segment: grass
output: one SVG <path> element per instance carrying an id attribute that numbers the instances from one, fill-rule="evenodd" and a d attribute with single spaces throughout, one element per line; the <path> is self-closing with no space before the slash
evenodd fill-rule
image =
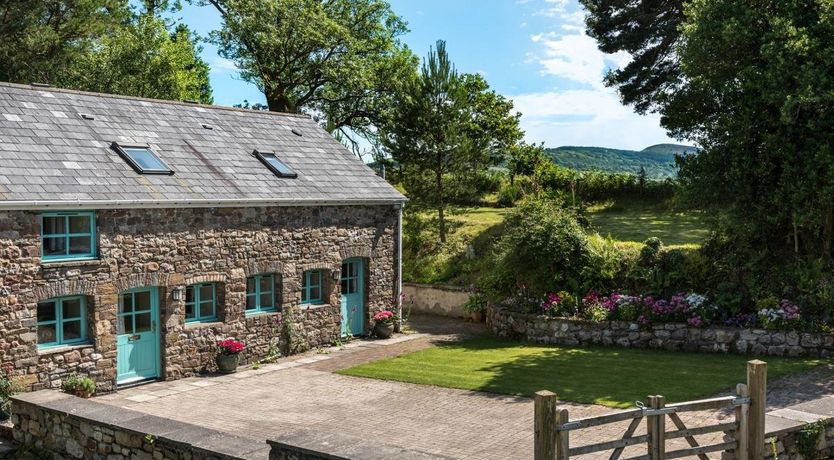
<path id="1" fill-rule="evenodd" d="M 714 395 L 745 380 L 747 356 L 690 353 L 614 348 L 574 348 L 536 345 L 485 336 L 444 344 L 394 358 L 381 360 L 339 371 L 346 375 L 514 395 L 531 396 L 534 392 L 545 389 L 555 392 L 562 400 L 598 404 L 619 408 L 632 407 L 636 400 L 644 400 L 648 394 L 662 394 L 671 402 L 684 401 Z M 768 378 L 772 380 L 790 374 L 808 370 L 824 361 L 811 359 L 787 359 L 768 358 Z"/>
<path id="2" fill-rule="evenodd" d="M 616 241 L 641 243 L 650 237 L 658 237 L 668 246 L 697 246 L 707 237 L 708 231 L 699 212 L 684 212 L 670 210 L 658 204 L 635 201 L 624 203 L 609 203 L 591 207 L 588 213 L 588 218 L 600 234 L 604 236 L 610 236 Z"/>

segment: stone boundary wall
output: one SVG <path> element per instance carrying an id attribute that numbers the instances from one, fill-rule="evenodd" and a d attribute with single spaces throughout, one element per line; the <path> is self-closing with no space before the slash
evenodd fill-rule
<path id="1" fill-rule="evenodd" d="M 796 442 L 798 433 L 802 430 L 802 426 L 799 426 L 773 433 L 767 433 L 764 453 L 764 460 L 807 460 L 798 451 Z M 821 434 L 817 446 L 817 458 L 834 458 L 834 426 L 831 419 L 827 419 L 825 428 Z M 735 456 L 731 454 L 724 454 L 721 460 L 736 460 Z M 776 441 L 776 456 L 774 456 L 773 445 L 771 441 L 774 437 Z"/>
<path id="2" fill-rule="evenodd" d="M 394 446 L 384 444 L 373 438 L 363 438 L 337 433 L 328 433 L 324 436 L 320 431 L 303 429 L 281 433 L 280 437 L 267 440 L 271 448 L 269 455 L 269 460 L 423 460 L 450 460 L 454 457 L 439 456 L 420 451 L 409 450 Z"/>
<path id="3" fill-rule="evenodd" d="M 520 338 L 540 343 L 572 346 L 587 345 L 599 345 L 704 352 L 732 353 L 767 356 L 812 357 L 828 357 L 834 355 L 834 334 L 787 331 L 772 331 L 763 329 L 714 326 L 703 328 L 690 327 L 684 323 L 653 324 L 643 329 L 636 323 L 617 321 L 594 322 L 580 319 L 557 318 L 513 312 L 496 306 L 490 306 L 487 310 L 487 324 L 497 336 Z"/>
<path id="4" fill-rule="evenodd" d="M 255 457 L 266 458 L 269 447 L 265 443 L 197 426 L 125 409 L 121 409 L 51 390 L 44 390 L 18 395 L 12 398 L 13 439 L 22 446 L 42 451 L 49 451 L 55 458 L 70 459 L 126 459 L 149 460 L 153 459 L 188 460 L 241 460 Z"/>
<path id="5" fill-rule="evenodd" d="M 403 283 L 403 306 L 405 310 L 410 309 L 410 313 L 425 314 L 450 317 L 465 317 L 469 316 L 463 307 L 472 295 L 467 289 L 455 286 L 412 283 Z"/>

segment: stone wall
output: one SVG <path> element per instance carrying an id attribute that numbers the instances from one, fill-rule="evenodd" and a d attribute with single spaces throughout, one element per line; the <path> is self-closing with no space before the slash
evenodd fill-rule
<path id="1" fill-rule="evenodd" d="M 797 437 L 802 428 L 801 426 L 776 433 L 768 434 L 764 451 L 764 460 L 810 460 L 803 457 L 799 452 L 797 444 Z M 834 458 L 834 425 L 831 424 L 831 420 L 827 420 L 826 425 L 820 434 L 817 444 L 817 458 Z M 721 460 L 736 460 L 734 455 L 724 455 Z"/>
<path id="2" fill-rule="evenodd" d="M 435 285 L 412 283 L 403 283 L 404 309 L 408 309 L 412 313 L 454 317 L 466 317 L 470 315 L 464 310 L 464 306 L 471 296 L 470 292 L 463 288 L 453 286 Z"/>
<path id="3" fill-rule="evenodd" d="M 34 453 L 33 458 L 133 460 L 239 460 L 256 457 L 265 458 L 269 449 L 266 444 L 217 431 L 125 409 L 115 411 L 113 407 L 53 391 L 41 391 L 14 397 L 12 403 L 14 428 L 12 432 L 15 441 L 24 449 Z"/>
<path id="4" fill-rule="evenodd" d="M 813 357 L 828 357 L 834 355 L 834 334 L 775 331 L 714 326 L 703 328 L 696 328 L 680 323 L 654 324 L 647 327 L 641 327 L 635 323 L 616 321 L 593 322 L 588 320 L 558 318 L 513 312 L 499 307 L 489 306 L 487 313 L 487 323 L 497 336 L 524 338 L 534 342 L 569 346 L 586 345 L 598 345 L 691 351 L 747 354 L 768 356 Z"/>
<path id="5" fill-rule="evenodd" d="M 78 372 L 93 377 L 102 393 L 115 389 L 116 365 L 116 320 L 119 292 L 136 287 L 157 286 L 160 290 L 161 362 L 162 379 L 176 379 L 213 369 L 213 345 L 217 338 L 235 337 L 248 345 L 245 362 L 263 356 L 272 345 L 287 351 L 298 351 L 331 343 L 340 333 L 340 284 L 337 279 L 343 258 L 362 257 L 366 262 L 365 285 L 367 316 L 389 305 L 396 294 L 396 237 L 397 209 L 393 206 L 324 206 L 302 207 L 98 210 L 97 215 L 98 258 L 94 260 L 50 263 L 40 261 L 39 216 L 38 212 L 0 212 L 0 364 L 19 382 L 31 389 L 58 387 L 65 376 Z M 37 345 L 36 308 L 39 301 L 63 295 L 84 295 L 87 299 L 89 344 L 40 350 Z M 214 323 L 184 323 L 184 299 L 174 300 L 173 290 L 198 282 L 218 282 L 218 321 Z M 245 316 L 246 277 L 260 273 L 274 273 L 281 312 Z M 310 269 L 324 270 L 324 305 L 300 306 L 302 273 Z M 290 344 L 278 323 L 291 323 L 293 332 Z"/>

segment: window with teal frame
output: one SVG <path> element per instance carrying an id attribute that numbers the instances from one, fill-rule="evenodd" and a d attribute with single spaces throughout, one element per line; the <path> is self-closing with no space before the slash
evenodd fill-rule
<path id="1" fill-rule="evenodd" d="M 96 258 L 96 217 L 94 212 L 50 212 L 41 214 L 41 252 L 42 260 L 49 261 Z"/>
<path id="2" fill-rule="evenodd" d="M 309 270 L 304 272 L 302 282 L 302 295 L 301 304 L 319 304 L 323 303 L 322 294 L 322 270 Z"/>
<path id="3" fill-rule="evenodd" d="M 277 310 L 275 291 L 275 277 L 271 274 L 260 274 L 247 278 L 246 313 L 251 314 L 262 312 L 272 312 Z"/>
<path id="4" fill-rule="evenodd" d="M 37 336 L 39 349 L 87 342 L 86 323 L 86 299 L 83 295 L 48 299 L 37 304 Z"/>
<path id="5" fill-rule="evenodd" d="M 208 322 L 217 320 L 216 309 L 216 283 L 201 283 L 187 286 L 186 289 L 185 316 L 186 322 Z"/>

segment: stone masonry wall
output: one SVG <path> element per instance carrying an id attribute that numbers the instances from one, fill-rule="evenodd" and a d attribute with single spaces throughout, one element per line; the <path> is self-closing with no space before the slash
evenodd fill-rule
<path id="1" fill-rule="evenodd" d="M 162 378 L 175 379 L 210 370 L 213 365 L 213 345 L 218 338 L 234 337 L 245 342 L 250 349 L 243 357 L 245 362 L 265 355 L 271 344 L 287 351 L 298 351 L 331 343 L 340 335 L 340 284 L 337 277 L 343 258 L 360 257 L 365 259 L 367 316 L 389 305 L 395 295 L 397 210 L 394 206 L 305 207 L 101 210 L 96 213 L 99 256 L 97 260 L 48 263 L 40 261 L 39 220 L 38 212 L 0 212 L 0 364 L 21 383 L 31 389 L 58 387 L 64 377 L 74 372 L 88 375 L 97 381 L 99 392 L 115 389 L 116 365 L 116 320 L 119 293 L 132 287 L 159 286 L 162 363 Z M 36 307 L 39 301 L 65 295 L 84 295 L 87 299 L 89 345 L 37 350 Z M 184 298 L 174 301 L 172 291 L 197 282 L 218 282 L 218 321 L 213 323 L 184 323 Z M 246 277 L 260 273 L 273 273 L 276 277 L 276 296 L 282 308 L 280 312 L 245 316 Z M 324 270 L 324 305 L 300 306 L 302 273 L 312 268 Z M 292 343 L 288 344 L 279 326 L 282 321 L 292 323 Z"/>
<path id="2" fill-rule="evenodd" d="M 572 346 L 583 345 L 598 345 L 675 350 L 797 357 L 801 356 L 828 357 L 834 355 L 834 334 L 775 331 L 722 327 L 696 328 L 680 323 L 655 324 L 643 329 L 638 324 L 619 321 L 591 322 L 586 320 L 559 318 L 513 312 L 499 307 L 491 306 L 487 312 L 487 323 L 495 334 L 499 336 L 524 338 L 533 342 Z"/>

